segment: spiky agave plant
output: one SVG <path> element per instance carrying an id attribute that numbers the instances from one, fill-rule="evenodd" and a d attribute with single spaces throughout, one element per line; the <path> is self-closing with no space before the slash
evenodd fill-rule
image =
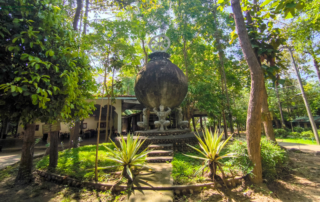
<path id="1" fill-rule="evenodd" d="M 187 144 L 189 146 L 200 153 L 203 157 L 184 154 L 184 155 L 192 158 L 204 160 L 204 162 L 203 166 L 198 169 L 195 173 L 195 175 L 198 175 L 205 167 L 209 167 L 210 171 L 209 176 L 213 181 L 216 175 L 217 169 L 218 167 L 221 172 L 223 181 L 225 182 L 224 177 L 225 179 L 224 171 L 223 173 L 222 166 L 223 165 L 219 160 L 229 157 L 234 157 L 235 153 L 230 153 L 220 156 L 221 151 L 230 139 L 233 136 L 230 136 L 227 140 L 223 141 L 220 141 L 223 135 L 222 133 L 219 137 L 217 133 L 218 132 L 213 133 L 207 129 L 205 129 L 204 132 L 203 139 L 201 138 L 199 134 L 195 134 L 195 135 L 199 142 L 200 148 L 200 149 L 197 148 Z"/>
<path id="2" fill-rule="evenodd" d="M 126 178 L 130 181 L 133 181 L 133 175 L 131 170 L 131 166 L 145 168 L 151 168 L 145 165 L 147 153 L 148 154 L 151 150 L 147 150 L 147 148 L 140 153 L 138 153 L 138 152 L 140 148 L 143 144 L 145 140 L 141 141 L 139 138 L 139 136 L 135 139 L 134 140 L 133 135 L 129 134 L 127 136 L 127 142 L 121 135 L 121 140 L 119 141 L 120 147 L 119 147 L 111 140 L 112 144 L 114 145 L 115 149 L 113 150 L 105 146 L 105 147 L 110 153 L 110 154 L 107 158 L 107 159 L 116 163 L 118 165 L 97 168 L 100 169 L 98 170 L 122 166 L 123 166 L 122 176 Z"/>

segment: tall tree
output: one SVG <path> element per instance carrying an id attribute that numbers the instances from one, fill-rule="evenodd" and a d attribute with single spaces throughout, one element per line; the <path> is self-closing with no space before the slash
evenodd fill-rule
<path id="1" fill-rule="evenodd" d="M 85 97 L 90 91 L 95 90 L 94 82 L 92 76 L 92 71 L 87 57 L 85 53 L 77 51 L 78 47 L 74 39 L 75 35 L 68 23 L 61 23 L 67 18 L 63 8 L 63 1 L 59 0 L 49 0 L 50 4 L 45 5 L 40 2 L 32 0 L 28 0 L 31 10 L 26 10 L 12 9 L 19 7 L 17 2 L 11 2 L 9 7 L 1 9 L 0 13 L 2 21 L 2 26 L 9 28 L 0 42 L 4 52 L 4 56 L 1 65 L 1 74 L 0 83 L 1 101 L 0 110 L 14 114 L 18 114 L 26 128 L 21 159 L 21 165 L 18 172 L 17 181 L 28 182 L 31 180 L 32 159 L 33 153 L 35 121 L 39 120 L 43 122 L 52 123 L 57 121 L 57 119 L 65 120 L 69 119 L 73 115 L 71 112 L 74 107 L 78 107 L 82 109 L 74 114 L 79 117 L 86 117 L 91 110 L 93 105 L 85 101 Z"/>
<path id="2" fill-rule="evenodd" d="M 261 148 L 260 150 L 261 130 L 261 93 L 263 89 L 264 83 L 263 72 L 256 57 L 251 45 L 244 20 L 239 0 L 232 0 L 231 4 L 233 12 L 240 43 L 243 53 L 249 67 L 251 74 L 251 87 L 247 118 L 247 141 L 248 151 L 249 157 L 253 163 L 254 166 L 253 171 L 253 175 L 251 178 L 252 182 L 257 183 L 261 183 L 262 181 Z"/>

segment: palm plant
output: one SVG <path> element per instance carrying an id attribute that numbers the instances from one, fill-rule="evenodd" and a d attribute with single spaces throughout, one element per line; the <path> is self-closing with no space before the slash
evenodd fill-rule
<path id="1" fill-rule="evenodd" d="M 133 181 L 133 175 L 131 169 L 132 166 L 136 167 L 147 168 L 151 168 L 145 165 L 147 153 L 148 154 L 151 150 L 147 150 L 147 148 L 140 153 L 138 155 L 138 152 L 140 148 L 143 144 L 145 140 L 142 141 L 139 137 L 139 136 L 135 139 L 134 140 L 133 135 L 129 134 L 127 136 L 127 140 L 125 140 L 122 135 L 120 142 L 119 140 L 120 147 L 119 147 L 111 140 L 112 144 L 114 145 L 115 149 L 113 150 L 105 146 L 105 147 L 110 153 L 108 159 L 118 164 L 116 165 L 105 167 L 101 167 L 97 169 L 106 169 L 116 167 L 123 166 L 122 176 L 128 179 L 128 181 Z"/>
<path id="2" fill-rule="evenodd" d="M 203 140 L 198 133 L 195 135 L 199 142 L 200 148 L 202 149 L 199 149 L 193 146 L 186 144 L 189 146 L 200 153 L 203 157 L 184 154 L 184 155 L 192 158 L 204 160 L 204 162 L 203 166 L 198 169 L 195 173 L 195 175 L 198 175 L 204 168 L 209 167 L 210 171 L 209 175 L 210 179 L 214 180 L 216 176 L 217 168 L 219 168 L 222 174 L 222 178 L 225 184 L 225 176 L 222 168 L 223 164 L 220 161 L 221 159 L 229 157 L 234 157 L 235 153 L 230 153 L 220 156 L 221 151 L 230 139 L 233 136 L 230 136 L 227 140 L 223 141 L 220 140 L 223 136 L 223 134 L 222 133 L 219 137 L 217 133 L 218 132 L 213 133 L 206 128 L 205 128 L 203 136 Z"/>

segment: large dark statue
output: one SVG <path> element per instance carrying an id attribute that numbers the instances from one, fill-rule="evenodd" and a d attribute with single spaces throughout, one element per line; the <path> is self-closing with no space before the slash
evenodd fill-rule
<path id="1" fill-rule="evenodd" d="M 166 45 L 166 41 L 170 40 L 164 35 L 160 35 L 155 37 L 151 40 L 149 45 L 152 50 L 157 51 L 149 55 L 150 60 L 141 70 L 138 74 L 135 83 L 135 88 L 134 88 L 137 99 L 147 108 L 157 108 L 161 105 L 165 107 L 174 108 L 179 106 L 183 100 L 186 95 L 188 88 L 187 79 L 182 71 L 174 64 L 169 60 L 170 54 L 163 52 L 170 44 L 170 42 L 167 42 L 167 47 L 161 48 Z M 157 49 L 152 49 L 152 45 L 153 41 Z M 155 40 L 160 39 L 157 41 Z"/>

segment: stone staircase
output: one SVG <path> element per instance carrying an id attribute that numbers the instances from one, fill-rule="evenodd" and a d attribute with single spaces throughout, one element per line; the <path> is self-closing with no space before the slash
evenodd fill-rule
<path id="1" fill-rule="evenodd" d="M 150 163 L 160 163 L 171 162 L 173 159 L 173 144 L 171 143 L 167 144 L 152 144 L 148 146 L 148 149 L 153 150 L 148 154 L 147 158 L 147 162 Z"/>

